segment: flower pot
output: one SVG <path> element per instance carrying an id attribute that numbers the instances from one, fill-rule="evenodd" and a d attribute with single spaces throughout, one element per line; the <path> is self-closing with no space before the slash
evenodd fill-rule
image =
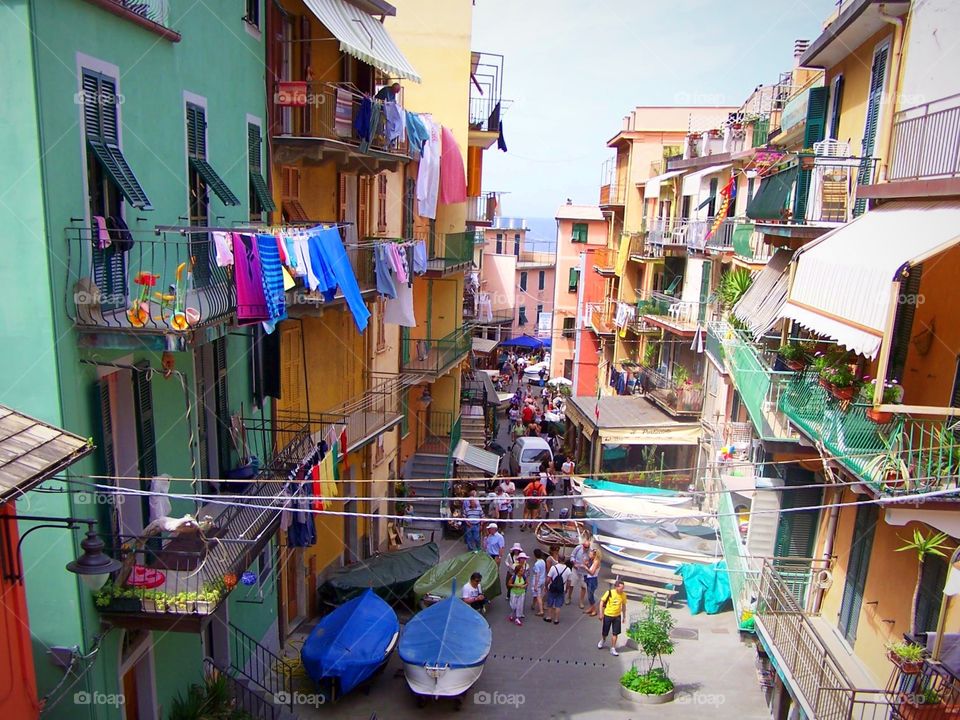
<path id="1" fill-rule="evenodd" d="M 837 399 L 843 401 L 848 401 L 852 400 L 855 392 L 853 386 L 839 387 L 831 384 L 830 388 L 831 394 Z"/>
<path id="2" fill-rule="evenodd" d="M 204 601 L 197 600 L 195 604 L 196 612 L 199 614 L 209 614 L 213 612 L 214 604 L 213 602 L 204 600 Z"/>
<path id="3" fill-rule="evenodd" d="M 142 601 L 142 608 L 143 612 L 150 613 L 157 613 L 157 608 L 155 599 L 149 598 L 144 598 Z"/>
<path id="4" fill-rule="evenodd" d="M 800 165 L 801 169 L 806 170 L 812 170 L 815 164 L 815 160 L 814 156 L 806 155 L 801 155 L 800 158 Z"/>
<path id="5" fill-rule="evenodd" d="M 828 391 L 831 390 L 831 384 L 824 378 L 819 376 L 818 381 L 819 385 Z"/>
<path id="6" fill-rule="evenodd" d="M 892 412 L 882 411 L 877 410 L 871 407 L 866 410 L 866 417 L 877 424 L 885 424 L 891 422 L 894 416 Z"/>
<path id="7" fill-rule="evenodd" d="M 904 675 L 916 675 L 921 672 L 923 665 L 923 660 L 905 660 L 892 651 L 887 651 L 887 659 L 900 670 Z"/>
<path id="8" fill-rule="evenodd" d="M 790 360 L 784 359 L 784 363 L 788 369 L 797 372 L 802 371 L 806 367 L 806 363 L 798 360 Z"/>
<path id="9" fill-rule="evenodd" d="M 664 704 L 674 700 L 675 689 L 661 695 L 649 695 L 636 692 L 629 689 L 620 684 L 620 693 L 622 698 L 637 704 L 654 705 Z"/>

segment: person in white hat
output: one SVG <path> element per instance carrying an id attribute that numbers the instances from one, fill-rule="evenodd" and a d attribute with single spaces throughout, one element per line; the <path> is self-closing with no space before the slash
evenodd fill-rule
<path id="1" fill-rule="evenodd" d="M 492 557 L 499 567 L 501 563 L 505 545 L 505 540 L 503 535 L 499 532 L 497 523 L 489 523 L 486 527 L 486 533 L 483 540 L 484 551 Z"/>
<path id="2" fill-rule="evenodd" d="M 524 606 L 527 584 L 527 571 L 526 562 L 528 555 L 524 552 L 520 552 L 517 556 L 517 561 L 512 572 L 508 575 L 507 586 L 511 611 L 508 621 L 513 622 L 518 626 L 522 626 L 524 615 Z"/>

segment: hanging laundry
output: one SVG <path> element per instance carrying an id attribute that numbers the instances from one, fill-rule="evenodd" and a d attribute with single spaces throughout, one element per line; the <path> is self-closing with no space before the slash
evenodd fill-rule
<path id="1" fill-rule="evenodd" d="M 343 88 L 337 88 L 335 94 L 334 123 L 334 132 L 338 137 L 349 138 L 352 134 L 351 119 L 353 116 L 353 96 L 349 91 Z"/>
<path id="2" fill-rule="evenodd" d="M 398 142 L 403 136 L 405 124 L 405 111 L 397 102 L 384 102 L 384 112 L 386 123 L 386 137 L 388 142 L 391 146 Z"/>
<path id="3" fill-rule="evenodd" d="M 281 264 L 284 265 L 288 265 L 289 261 L 287 255 L 285 244 L 280 234 L 274 234 L 274 236 Z"/>
<path id="4" fill-rule="evenodd" d="M 313 229 L 309 234 L 310 262 L 319 285 L 310 290 L 320 290 L 328 302 L 334 299 L 337 287 L 339 287 L 353 316 L 359 332 L 365 331 L 370 314 L 362 297 L 359 286 L 339 233 L 336 228 Z"/>
<path id="5" fill-rule="evenodd" d="M 422 153 L 424 143 L 428 140 L 430 135 L 419 115 L 415 113 L 406 112 L 406 131 L 408 142 L 408 146 L 415 157 L 419 157 Z"/>
<path id="6" fill-rule="evenodd" d="M 387 248 L 392 268 L 398 282 L 403 283 L 408 282 L 407 266 L 406 259 L 400 247 L 395 243 L 388 243 Z"/>
<path id="7" fill-rule="evenodd" d="M 499 133 L 497 143 L 498 149 L 504 152 L 507 152 L 507 145 L 505 141 L 503 128 L 503 124 L 502 119 L 499 124 Z"/>
<path id="8" fill-rule="evenodd" d="M 442 151 L 439 126 L 435 125 L 429 115 L 422 115 L 421 119 L 430 135 L 424 145 L 418 171 L 417 183 L 416 187 L 419 213 L 423 218 L 436 219 L 436 213 L 440 179 L 441 155 Z"/>
<path id="9" fill-rule="evenodd" d="M 414 309 L 413 287 L 406 283 L 402 283 L 397 286 L 397 295 L 395 299 L 386 299 L 384 310 L 384 322 L 405 327 L 417 327 Z"/>
<path id="10" fill-rule="evenodd" d="M 269 320 L 259 257 L 257 246 L 252 236 L 232 233 L 237 303 L 237 321 L 240 326 Z"/>
<path id="11" fill-rule="evenodd" d="M 262 323 L 266 333 L 272 333 L 276 327 L 276 323 L 286 318 L 285 295 L 282 268 L 276 237 L 274 235 L 260 234 L 255 237 L 261 266 L 261 275 L 267 312 L 267 319 Z"/>
<path id="12" fill-rule="evenodd" d="M 133 237 L 127 225 L 122 217 L 118 216 L 111 216 L 106 218 L 106 222 L 113 245 L 116 249 L 122 252 L 126 252 L 133 248 Z"/>
<path id="13" fill-rule="evenodd" d="M 212 237 L 214 242 L 215 260 L 217 266 L 222 267 L 233 266 L 234 260 L 232 237 L 232 233 L 222 232 L 213 232 Z"/>
<path id="14" fill-rule="evenodd" d="M 358 138 L 362 141 L 369 141 L 372 126 L 373 104 L 370 98 L 364 97 L 361 101 L 359 107 L 356 112 L 353 122 L 353 127 Z"/>
<path id="15" fill-rule="evenodd" d="M 418 240 L 414 242 L 413 249 L 413 270 L 415 274 L 420 275 L 424 274 L 427 270 L 427 259 L 426 244 L 424 240 Z"/>
<path id="16" fill-rule="evenodd" d="M 396 297 L 397 293 L 391 270 L 391 264 L 388 256 L 387 243 L 375 245 L 374 254 L 375 273 L 377 292 L 384 297 L 392 299 Z"/>
<path id="17" fill-rule="evenodd" d="M 370 145 L 376 135 L 380 132 L 382 119 L 382 104 L 378 102 L 371 103 L 370 126 L 368 135 L 361 138 L 361 142 L 359 148 L 360 152 L 365 153 L 369 150 Z"/>
<path id="18" fill-rule="evenodd" d="M 106 219 L 102 216 L 93 216 L 94 224 L 95 224 L 94 241 L 95 246 L 99 249 L 105 249 L 111 245 L 111 239 L 106 224 Z"/>
<path id="19" fill-rule="evenodd" d="M 295 281 L 286 267 L 282 267 L 283 279 L 283 285 L 284 291 L 288 291 L 292 289 L 297 285 Z"/>
<path id="20" fill-rule="evenodd" d="M 466 175 L 461 150 L 452 131 L 446 127 L 441 127 L 441 141 L 442 145 L 439 199 L 440 204 L 448 205 L 466 202 L 467 198 L 466 189 Z"/>

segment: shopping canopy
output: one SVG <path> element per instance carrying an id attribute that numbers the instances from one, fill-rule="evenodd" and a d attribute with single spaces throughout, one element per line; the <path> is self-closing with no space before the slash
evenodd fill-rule
<path id="1" fill-rule="evenodd" d="M 502 341 L 499 343 L 501 347 L 513 347 L 529 349 L 539 349 L 544 346 L 543 341 L 526 334 Z"/>
<path id="2" fill-rule="evenodd" d="M 404 78 L 419 83 L 421 78 L 396 45 L 382 24 L 370 15 L 344 0 L 304 0 L 306 5 L 315 16 L 340 42 L 340 50 L 382 71 L 392 78 Z"/>
<path id="3" fill-rule="evenodd" d="M 890 313 L 892 283 L 901 277 L 904 270 L 946 250 L 960 242 L 960 201 L 899 201 L 884 205 L 825 235 L 798 251 L 794 261 L 796 265 L 787 300 L 780 312 L 780 317 L 790 318 L 815 333 L 833 338 L 840 344 L 869 358 L 876 358 Z"/>

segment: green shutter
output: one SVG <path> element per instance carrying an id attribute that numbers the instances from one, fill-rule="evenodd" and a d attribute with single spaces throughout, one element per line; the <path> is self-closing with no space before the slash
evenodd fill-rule
<path id="1" fill-rule="evenodd" d="M 858 174 L 858 185 L 870 184 L 873 166 L 872 158 L 874 153 L 880 113 L 880 109 L 886 74 L 886 70 L 889 47 L 884 47 L 875 54 L 871 71 L 871 78 L 866 118 L 861 151 L 861 162 Z M 853 215 L 858 216 L 866 210 L 866 199 L 857 199 L 854 206 Z"/>
<path id="2" fill-rule="evenodd" d="M 747 217 L 756 220 L 784 220 L 787 214 L 786 210 L 791 191 L 794 187 L 797 176 L 798 166 L 793 166 L 785 170 L 762 178 L 759 188 L 747 207 L 746 212 Z"/>
<path id="3" fill-rule="evenodd" d="M 837 139 L 840 117 L 842 109 L 842 102 L 844 83 L 844 75 L 838 75 L 833 85 L 833 91 L 831 99 L 831 121 L 829 131 L 829 138 Z"/>
<path id="4" fill-rule="evenodd" d="M 102 249 L 93 243 L 91 254 L 93 277 L 95 283 L 101 294 L 100 306 L 102 311 L 111 311 L 116 310 L 126 305 L 127 288 L 126 277 L 126 255 L 114 245 Z"/>
<path id="5" fill-rule="evenodd" d="M 569 273 L 568 286 L 569 292 L 576 292 L 578 287 L 579 279 L 580 269 L 576 267 L 571 267 Z"/>
<path id="6" fill-rule="evenodd" d="M 755 226 L 751 223 L 742 223 L 735 226 L 732 238 L 732 244 L 735 254 L 741 257 L 748 258 L 753 258 L 753 251 L 751 243 Z"/>
<path id="7" fill-rule="evenodd" d="M 231 422 L 228 393 L 227 342 L 227 337 L 221 337 L 214 341 L 213 347 L 215 379 L 214 394 L 218 448 L 218 459 L 221 473 L 225 472 L 230 468 L 231 432 Z"/>
<path id="8" fill-rule="evenodd" d="M 586 243 L 588 239 L 588 226 L 584 223 L 574 223 L 572 227 L 572 233 L 571 242 L 580 243 Z"/>
<path id="9" fill-rule="evenodd" d="M 228 187 L 222 179 L 204 158 L 190 157 L 189 160 L 190 165 L 203 179 L 211 190 L 212 189 L 224 204 L 230 206 L 236 206 L 241 204 L 239 200 Z"/>
<path id="10" fill-rule="evenodd" d="M 844 636 L 852 645 L 855 641 L 858 621 L 862 604 L 874 534 L 878 519 L 878 510 L 875 504 L 858 505 L 851 542 L 838 622 L 838 627 Z"/>
<path id="11" fill-rule="evenodd" d="M 941 602 L 947 574 L 948 564 L 944 557 L 928 556 L 924 559 L 921 571 L 920 585 L 916 611 L 916 632 L 935 632 L 938 624 Z"/>
<path id="12" fill-rule="evenodd" d="M 415 212 L 416 182 L 413 178 L 406 178 L 404 186 L 403 225 L 403 237 L 408 240 L 413 238 L 414 234 Z"/>
<path id="13" fill-rule="evenodd" d="M 109 385 L 109 380 L 105 377 L 93 385 L 94 398 L 92 404 L 96 411 L 94 419 L 94 426 L 99 428 L 100 471 L 108 478 L 101 484 L 110 485 L 116 485 L 117 468 L 115 460 Z M 111 528 L 111 534 L 115 539 L 120 533 L 119 517 L 116 504 L 108 503 L 98 503 L 98 518 L 103 525 Z M 115 550 L 115 545 L 113 541 L 104 539 L 111 551 Z"/>
<path id="14" fill-rule="evenodd" d="M 808 510 L 798 511 L 794 508 L 818 506 L 821 502 L 822 488 L 805 487 L 789 477 L 782 494 L 781 511 L 778 523 L 774 555 L 779 558 L 807 558 L 812 556 L 815 546 L 819 516 L 819 510 Z M 798 603 L 805 605 L 808 588 L 809 576 L 805 573 L 791 575 L 787 569 L 782 572 Z M 812 474 L 801 471 L 800 473 L 813 483 Z"/>
<path id="15" fill-rule="evenodd" d="M 710 285 L 712 264 L 711 261 L 704 261 L 702 265 L 700 293 L 699 299 L 700 303 L 698 313 L 698 323 L 703 324 L 705 320 L 705 316 L 710 292 Z"/>
<path id="16" fill-rule="evenodd" d="M 136 417 L 140 475 L 144 478 L 151 478 L 158 475 L 156 447 L 156 438 L 152 397 L 152 389 L 149 370 L 149 363 L 142 361 L 136 365 L 138 369 L 133 373 L 133 386 Z"/>
<path id="17" fill-rule="evenodd" d="M 206 158 L 206 131 L 205 112 L 201 107 L 187 102 L 186 108 L 187 122 L 187 137 L 188 155 L 191 157 L 202 158 Z"/>
<path id="18" fill-rule="evenodd" d="M 804 148 L 813 148 L 814 144 L 824 140 L 827 109 L 828 105 L 828 87 L 814 87 L 809 89 L 808 105 L 803 145 Z M 794 196 L 794 221 L 799 222 L 804 222 L 812 173 L 811 169 L 801 169 L 798 176 Z"/>
<path id="19" fill-rule="evenodd" d="M 898 303 L 895 316 L 887 375 L 888 380 L 902 380 L 908 353 L 916 307 L 916 301 L 919 293 L 922 271 L 922 264 L 911 266 L 908 278 L 901 282 Z"/>
<path id="20" fill-rule="evenodd" d="M 262 211 L 270 212 L 275 211 L 276 207 L 270 194 L 262 172 L 261 156 L 262 152 L 262 141 L 260 127 L 252 123 L 248 123 L 248 143 L 249 175 L 252 190 L 258 201 Z"/>

